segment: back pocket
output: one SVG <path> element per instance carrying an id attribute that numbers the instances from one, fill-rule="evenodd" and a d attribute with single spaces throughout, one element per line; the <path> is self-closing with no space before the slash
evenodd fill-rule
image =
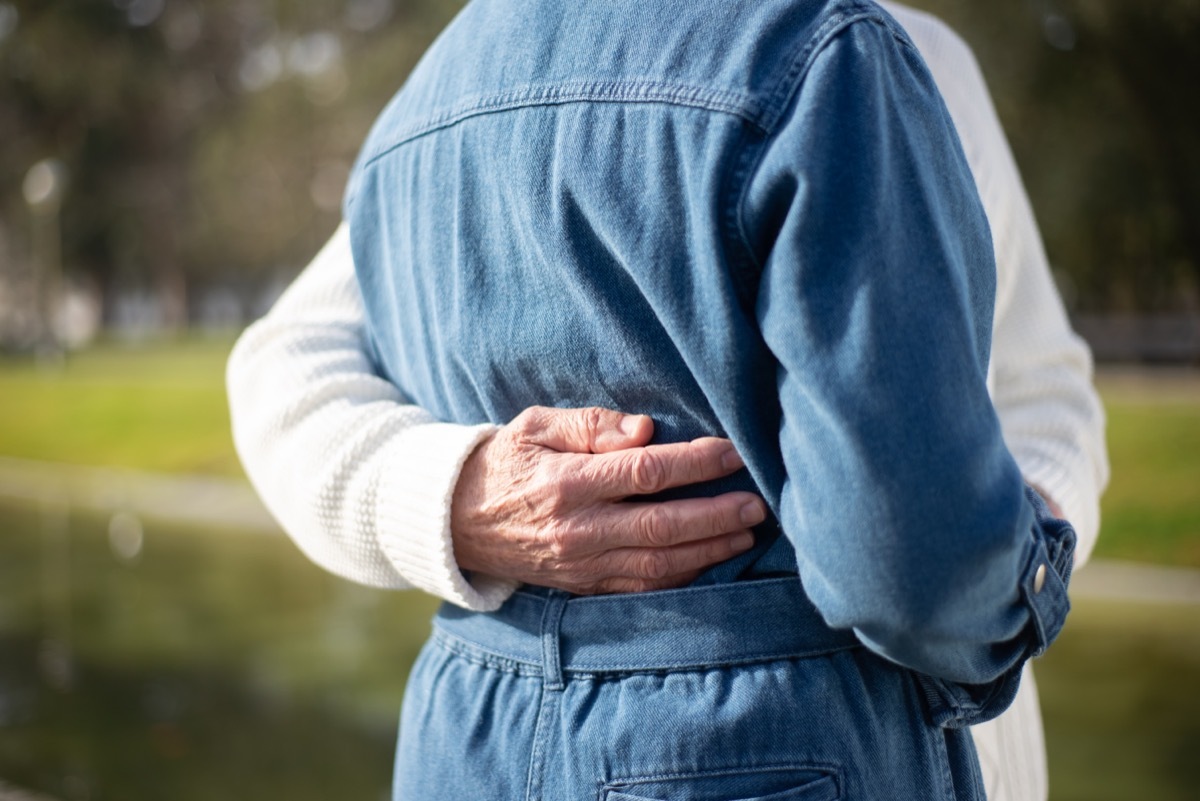
<path id="1" fill-rule="evenodd" d="M 839 801 L 840 791 L 837 773 L 829 767 L 787 766 L 750 769 L 735 769 L 614 779 L 606 784 L 601 797 L 604 801 Z"/>

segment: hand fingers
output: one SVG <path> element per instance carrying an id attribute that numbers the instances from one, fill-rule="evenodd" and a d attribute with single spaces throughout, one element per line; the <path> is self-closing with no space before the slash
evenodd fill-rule
<path id="1" fill-rule="evenodd" d="M 639 503 L 606 503 L 596 514 L 576 517 L 555 530 L 555 548 L 557 557 L 564 560 L 577 560 L 619 548 L 665 548 L 750 528 L 762 522 L 766 516 L 765 503 L 758 496 L 748 492 L 730 492 L 715 497 Z"/>
<path id="2" fill-rule="evenodd" d="M 604 453 L 647 445 L 653 434 L 653 422 L 647 415 L 630 415 L 598 407 L 563 409 L 544 407 L 531 407 L 512 421 L 521 431 L 526 442 L 559 451 L 575 453 Z"/>
<path id="3" fill-rule="evenodd" d="M 586 572 L 605 577 L 586 579 L 577 567 L 571 579 L 560 573 L 547 577 L 546 585 L 581 595 L 632 593 L 671 589 L 686 586 L 692 582 L 710 567 L 748 550 L 753 544 L 753 535 L 748 531 L 739 531 L 706 540 L 665 549 L 619 549 L 593 561 Z M 676 565 L 687 565 L 685 569 L 660 576 L 656 574 L 664 570 L 672 571 Z M 621 570 L 622 574 L 604 574 L 615 569 Z"/>
<path id="4" fill-rule="evenodd" d="M 581 542 L 581 546 L 590 545 L 595 552 L 618 548 L 663 548 L 707 539 L 731 532 L 748 529 L 762 522 L 766 516 L 765 504 L 759 496 L 746 492 L 733 492 L 710 498 L 697 498 L 651 503 L 613 503 L 579 535 L 593 540 Z"/>
<path id="5" fill-rule="evenodd" d="M 751 532 L 744 530 L 666 548 L 637 548 L 617 549 L 597 557 L 597 565 L 602 565 L 601 572 L 612 578 L 597 583 L 597 587 L 612 587 L 620 584 L 619 579 L 630 579 L 654 584 L 667 581 L 672 577 L 705 569 L 748 550 L 753 546 L 754 538 Z"/>
<path id="6" fill-rule="evenodd" d="M 577 489 L 585 493 L 596 493 L 598 497 L 618 498 L 655 493 L 666 489 L 698 483 L 724 477 L 744 467 L 744 463 L 729 440 L 717 438 L 701 438 L 688 442 L 648 446 L 605 454 L 587 463 L 580 477 L 583 485 Z"/>

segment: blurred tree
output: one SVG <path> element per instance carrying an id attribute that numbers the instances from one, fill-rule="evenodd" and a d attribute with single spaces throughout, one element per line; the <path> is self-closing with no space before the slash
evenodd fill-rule
<path id="1" fill-rule="evenodd" d="M 66 268 L 93 276 L 111 299 L 119 288 L 152 288 L 169 323 L 184 322 L 190 286 L 239 285 L 245 295 L 273 279 L 285 278 L 304 263 L 336 223 L 344 178 L 372 119 L 461 1 L 445 0 L 0 0 L 0 232 L 8 231 L 12 253 L 28 223 L 19 188 L 28 166 L 50 155 L 67 162 L 73 181 L 62 212 Z M 974 3 L 963 0 L 909 0 L 949 21 L 972 44 L 987 75 L 1041 222 L 1053 264 L 1073 284 L 1080 311 L 1200 309 L 1200 95 L 1188 86 L 1200 73 L 1200 0 L 1025 0 L 1013 3 Z"/>
<path id="2" fill-rule="evenodd" d="M 65 260 L 73 268 L 93 274 L 106 289 L 120 281 L 149 283 L 155 288 L 166 324 L 182 324 L 186 314 L 187 260 L 182 256 L 179 225 L 191 212 L 186 176 L 187 155 L 196 130 L 191 121 L 199 115 L 222 115 L 226 101 L 227 69 L 237 45 L 230 22 L 210 10 L 207 35 L 190 35 L 186 29 L 204 24 L 196 9 L 185 3 L 173 3 L 168 15 L 162 3 L 59 2 L 11 3 L 19 20 L 0 53 L 7 79 L 0 82 L 0 113 L 6 146 L 0 161 L 5 216 L 14 215 L 11 187 L 23 165 L 50 155 L 68 162 L 74 181 L 64 209 Z"/>
<path id="3" fill-rule="evenodd" d="M 1180 0 L 1146 3 L 1135 0 L 1028 0 L 1018 3 L 969 3 L 958 0 L 911 0 L 912 4 L 937 13 L 957 28 L 974 47 L 987 77 L 1038 214 L 1052 263 L 1068 280 L 1080 311 L 1200 311 L 1200 94 L 1191 87 L 1200 76 L 1200 1 Z"/>
<path id="4" fill-rule="evenodd" d="M 74 179 L 64 207 L 64 260 L 70 269 L 94 276 L 110 300 L 119 289 L 152 288 L 166 325 L 186 323 L 189 285 L 214 281 L 255 283 L 274 269 L 302 264 L 336 222 L 341 190 L 353 156 L 374 115 L 459 4 L 429 0 L 243 0 L 24 0 L 0 5 L 0 220 L 20 229 L 26 216 L 18 191 L 26 169 L 41 158 L 55 156 L 67 163 Z"/>
<path id="5" fill-rule="evenodd" d="M 1192 83 L 1200 78 L 1200 3 L 1190 0 L 1165 3 L 1115 2 L 1101 3 L 1072 0 L 1062 3 L 1061 17 L 1075 32 L 1076 45 L 1069 54 L 1044 51 L 1034 103 L 1066 110 L 1057 126 L 1062 135 L 1054 152 L 1063 163 L 1078 160 L 1076 192 L 1052 229 L 1054 248 L 1070 263 L 1084 293 L 1104 305 L 1135 309 L 1198 308 L 1200 281 L 1200 94 Z M 1072 154 L 1073 142 L 1085 149 Z M 1054 166 L 1042 161 L 1043 170 Z"/>

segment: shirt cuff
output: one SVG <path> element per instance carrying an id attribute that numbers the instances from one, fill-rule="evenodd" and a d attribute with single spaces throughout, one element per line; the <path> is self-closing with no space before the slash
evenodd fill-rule
<path id="1" fill-rule="evenodd" d="M 407 583 L 458 606 L 475 611 L 491 611 L 499 608 L 518 586 L 519 582 L 473 573 L 469 580 L 460 570 L 455 559 L 450 527 L 451 499 L 462 467 L 471 452 L 498 427 L 490 425 L 466 426 L 429 422 L 403 432 L 392 449 L 392 454 L 382 465 L 374 501 L 375 525 L 381 549 Z"/>
<path id="2" fill-rule="evenodd" d="M 1067 521 L 1055 518 L 1036 491 L 1027 486 L 1024 493 L 1034 509 L 1035 517 L 1031 530 L 1034 546 L 1023 568 L 1019 582 L 1021 599 L 1029 611 L 1030 621 L 1021 634 L 1027 644 L 1015 663 L 999 677 L 985 684 L 967 684 L 917 673 L 917 681 L 923 691 L 931 723 L 944 728 L 963 728 L 991 720 L 1007 709 L 1016 695 L 1027 659 L 1042 655 L 1063 628 L 1070 606 L 1067 590 L 1074 562 L 1075 532 Z"/>
<path id="3" fill-rule="evenodd" d="M 1020 582 L 1022 595 L 1030 611 L 1034 638 L 1030 656 L 1040 656 L 1060 633 L 1070 607 L 1067 588 L 1073 568 L 1076 534 L 1070 523 L 1054 517 L 1034 490 L 1027 488 L 1026 494 L 1035 510 L 1034 536 L 1035 546 L 1026 565 Z"/>

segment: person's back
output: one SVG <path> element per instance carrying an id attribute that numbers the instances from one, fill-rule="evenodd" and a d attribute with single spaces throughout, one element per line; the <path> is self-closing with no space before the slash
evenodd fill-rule
<path id="1" fill-rule="evenodd" d="M 489 2 L 471 4 L 442 36 L 381 119 L 362 153 L 366 168 L 351 193 L 385 191 L 387 196 L 363 209 L 349 204 L 357 264 L 380 361 L 387 377 L 442 420 L 505 422 L 532 404 L 621 408 L 652 416 L 658 441 L 682 441 L 727 432 L 750 461 L 750 473 L 776 502 L 785 476 L 776 443 L 780 415 L 773 358 L 759 333 L 755 317 L 762 256 L 744 237 L 764 234 L 743 229 L 743 202 L 752 159 L 784 120 L 808 41 L 868 8 L 845 3 L 835 12 L 817 3 L 561 3 Z M 692 486 L 675 494 L 755 488 L 744 473 L 717 486 Z M 383 223 L 389 234 L 378 237 L 370 227 Z"/>
<path id="2" fill-rule="evenodd" d="M 860 2 L 528 2 L 481 0 L 470 5 L 431 50 L 369 138 L 348 192 L 347 213 L 372 341 L 381 370 L 408 396 L 445 420 L 505 422 L 530 405 L 600 406 L 650 414 L 663 441 L 728 435 L 748 463 L 739 486 L 762 493 L 787 538 L 770 547 L 777 530 L 761 529 L 762 548 L 709 574 L 710 584 L 797 571 L 826 624 L 851 629 L 874 651 L 923 674 L 995 688 L 970 699 L 935 681 L 925 689 L 952 699 L 929 713 L 937 722 L 958 725 L 996 712 L 1008 701 L 1021 660 L 1053 638 L 1064 614 L 1069 544 L 1043 544 L 1017 470 L 1003 445 L 984 385 L 994 267 L 986 223 L 947 115 L 915 49 L 878 5 Z M 955 762 L 957 791 L 970 798 L 972 782 Z"/>
<path id="3" fill-rule="evenodd" d="M 502 422 L 538 402 L 635 410 L 655 417 L 658 440 L 677 441 L 726 430 L 757 439 L 779 419 L 773 363 L 755 321 L 759 280 L 773 220 L 747 219 L 746 194 L 754 164 L 791 109 L 798 74 L 818 44 L 854 13 L 872 13 L 862 3 L 694 2 L 529 3 L 492 0 L 470 4 L 433 47 L 378 123 L 362 154 L 365 168 L 352 189 L 347 216 L 355 233 L 355 255 L 380 359 L 388 376 L 442 418 Z"/>

